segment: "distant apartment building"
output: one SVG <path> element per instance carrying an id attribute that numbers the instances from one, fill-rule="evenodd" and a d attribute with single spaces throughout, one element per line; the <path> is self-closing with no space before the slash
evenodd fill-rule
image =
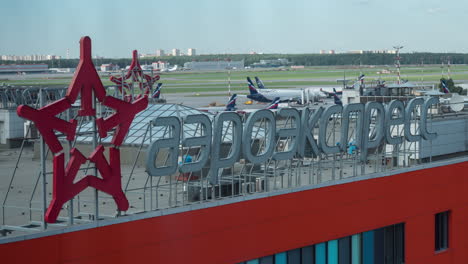
<path id="1" fill-rule="evenodd" d="M 156 52 L 156 57 L 160 57 L 165 56 L 165 51 L 162 49 L 157 49 Z"/>
<path id="2" fill-rule="evenodd" d="M 180 50 L 175 48 L 173 49 L 172 50 L 172 56 L 180 56 Z"/>
<path id="3" fill-rule="evenodd" d="M 373 51 L 373 53 L 388 54 L 396 54 L 396 50 L 377 50 Z"/>
<path id="4" fill-rule="evenodd" d="M 169 63 L 165 61 L 156 61 L 158 62 L 154 62 L 150 65 L 154 68 L 152 69 L 158 70 L 156 69 L 160 70 L 164 70 L 169 68 Z"/>
<path id="5" fill-rule="evenodd" d="M 396 51 L 394 50 L 352 50 L 347 52 L 349 54 L 396 54 Z"/>
<path id="6" fill-rule="evenodd" d="M 320 50 L 320 52 L 318 53 L 323 54 L 335 54 L 335 50 Z"/>
<path id="7" fill-rule="evenodd" d="M 230 68 L 231 69 L 243 69 L 244 67 L 244 61 L 242 60 L 240 61 L 196 61 L 188 62 L 184 63 L 184 67 L 185 69 L 196 70 L 225 70 Z"/>
<path id="8" fill-rule="evenodd" d="M 361 54 L 368 53 L 367 51 L 361 50 L 351 50 L 346 53 L 351 54 Z"/>
<path id="9" fill-rule="evenodd" d="M 193 48 L 189 48 L 187 54 L 189 56 L 196 56 L 196 49 Z"/>
<path id="10" fill-rule="evenodd" d="M 1 55 L 0 58 L 1 60 L 6 61 L 39 61 L 52 60 L 61 59 L 61 56 L 51 55 L 40 55 L 34 54 L 36 55 Z"/>

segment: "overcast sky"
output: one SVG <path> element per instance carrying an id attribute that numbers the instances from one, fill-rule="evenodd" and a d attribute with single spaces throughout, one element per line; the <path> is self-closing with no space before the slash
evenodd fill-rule
<path id="1" fill-rule="evenodd" d="M 108 57 L 130 57 L 132 49 L 137 49 L 141 53 L 154 53 L 159 47 L 166 51 L 178 47 L 183 53 L 189 48 L 195 48 L 198 53 L 247 53 L 251 51 L 270 53 L 316 53 L 323 49 L 333 49 L 337 51 L 387 49 L 398 44 L 406 46 L 401 52 L 423 51 L 438 52 L 468 52 L 468 0 L 462 0 L 263 0 L 154 0 L 132 1 L 82 0 L 76 1 L 54 0 L 1 0 L 0 9 L 2 20 L 0 24 L 0 54 L 24 55 L 29 54 L 53 54 L 65 56 L 68 47 L 71 57 L 78 57 L 78 42 L 81 36 L 89 35 L 93 42 L 93 54 Z"/>

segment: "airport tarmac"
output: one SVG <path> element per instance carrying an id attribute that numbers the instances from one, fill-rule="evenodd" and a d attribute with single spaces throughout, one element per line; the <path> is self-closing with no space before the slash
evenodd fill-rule
<path id="1" fill-rule="evenodd" d="M 203 107 L 207 107 L 215 103 L 220 106 L 226 104 L 230 97 L 226 92 L 202 92 L 198 93 L 188 93 L 166 94 L 162 94 L 163 98 L 167 100 L 167 103 L 178 104 L 182 104 L 191 107 L 196 108 Z M 261 103 L 253 101 L 250 105 L 245 103 L 251 100 L 242 95 L 238 95 L 236 107 L 239 109 L 261 109 L 270 104 L 268 103 Z M 333 104 L 333 99 L 323 99 L 323 103 L 320 105 L 326 105 Z M 298 105 L 293 105 L 296 107 Z"/>
<path id="2" fill-rule="evenodd" d="M 18 74 L 0 74 L 0 85 L 4 81 L 25 81 L 26 85 L 24 86 L 35 85 L 32 81 L 36 80 L 38 85 L 42 85 L 46 82 L 51 87 L 63 87 L 64 81 L 72 78 L 75 73 L 33 73 L 24 75 Z M 197 87 L 205 85 L 219 91 L 219 88 L 225 86 L 227 92 L 228 80 L 222 77 L 221 75 L 219 79 L 212 79 L 204 81 L 196 78 L 188 78 L 182 74 L 170 74 L 160 73 L 161 78 L 161 82 L 168 81 L 183 81 L 176 83 L 166 83 L 164 87 L 189 87 L 196 83 Z M 308 82 L 312 83 L 317 82 L 328 82 L 331 84 L 325 85 L 320 85 L 320 87 L 339 87 L 341 83 L 336 83 L 337 79 L 335 76 L 331 77 L 324 77 L 296 78 L 291 78 L 269 79 L 264 81 L 268 81 L 267 88 L 284 88 L 285 84 L 283 83 L 291 82 L 292 84 L 289 88 L 304 88 L 311 87 L 311 85 L 297 84 L 297 82 Z M 421 78 L 439 76 L 439 73 L 423 73 L 419 74 L 404 75 L 406 78 L 411 77 L 420 76 Z M 241 85 L 245 84 L 245 78 L 239 79 L 234 78 L 230 81 L 232 85 L 238 87 Z M 467 72 L 454 72 L 450 73 L 456 77 L 457 83 L 468 81 L 456 76 L 465 74 Z M 118 76 L 120 73 L 99 73 L 103 80 L 108 80 L 109 76 L 114 75 Z M 382 76 L 366 73 L 366 77 L 370 80 L 377 80 Z M 435 81 L 422 81 L 422 79 L 416 82 L 419 84 L 433 84 Z M 251 76 L 257 73 L 246 71 L 244 75 L 247 76 Z M 356 81 L 351 76 L 350 81 Z M 213 85 L 219 85 L 219 87 L 212 87 Z M 245 92 L 247 92 L 247 86 L 245 86 Z M 197 73 L 195 72 L 186 72 L 189 73 Z"/>
<path id="3" fill-rule="evenodd" d="M 190 93 L 166 94 L 162 96 L 167 100 L 167 103 L 178 104 L 182 104 L 191 107 L 195 108 L 212 106 L 216 103 L 217 106 L 225 105 L 230 97 L 226 92 L 209 92 L 210 96 L 204 96 L 204 93 L 196 93 L 198 94 Z M 245 97 L 238 96 L 237 101 L 237 107 L 241 109 L 252 108 L 256 109 L 263 107 L 268 104 L 260 103 L 253 103 L 249 105 L 245 105 L 245 102 L 249 101 L 249 99 Z"/>

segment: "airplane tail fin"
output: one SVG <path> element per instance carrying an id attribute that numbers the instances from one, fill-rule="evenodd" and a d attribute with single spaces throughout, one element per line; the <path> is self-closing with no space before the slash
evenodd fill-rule
<path id="1" fill-rule="evenodd" d="M 260 78 L 256 76 L 253 78 L 255 78 L 257 85 L 258 88 L 261 89 L 265 89 L 265 87 L 263 83 L 260 79 Z"/>
<path id="2" fill-rule="evenodd" d="M 158 83 L 157 86 L 152 95 L 152 98 L 158 99 L 160 98 L 161 90 L 162 83 Z"/>
<path id="3" fill-rule="evenodd" d="M 237 94 L 233 94 L 230 98 L 226 106 L 226 107 L 225 111 L 234 111 L 236 108 L 236 104 Z"/>
<path id="4" fill-rule="evenodd" d="M 334 98 L 334 103 L 338 105 L 343 105 L 343 104 L 341 100 L 336 93 L 336 92 L 334 89 L 335 93 L 332 94 Z"/>
<path id="5" fill-rule="evenodd" d="M 266 109 L 278 109 L 279 104 L 280 102 L 280 98 L 278 97 L 276 97 L 270 105 L 265 108 Z"/>
<path id="6" fill-rule="evenodd" d="M 246 77 L 248 84 L 254 86 L 254 84 L 250 77 Z"/>
<path id="7" fill-rule="evenodd" d="M 320 88 L 320 92 L 321 92 L 327 96 L 328 97 L 330 97 L 330 93 L 324 90 L 322 89 L 324 88 Z"/>
<path id="8" fill-rule="evenodd" d="M 343 91 L 337 91 L 335 90 L 337 89 L 333 88 L 334 93 L 337 95 L 342 95 Z"/>
<path id="9" fill-rule="evenodd" d="M 445 94 L 450 93 L 450 92 L 447 85 L 445 80 L 443 79 L 441 79 L 441 86 L 443 90 L 443 91 Z"/>
<path id="10" fill-rule="evenodd" d="M 251 79 L 249 78 L 251 77 L 247 77 L 248 87 L 249 87 L 249 91 L 251 95 L 258 94 L 258 92 L 253 83 Z"/>
<path id="11" fill-rule="evenodd" d="M 358 78 L 358 81 L 362 83 L 361 84 L 363 83 L 365 78 L 365 74 L 361 74 Z"/>

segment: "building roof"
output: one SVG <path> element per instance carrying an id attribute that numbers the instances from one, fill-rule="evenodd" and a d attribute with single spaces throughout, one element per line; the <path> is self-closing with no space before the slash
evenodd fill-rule
<path id="1" fill-rule="evenodd" d="M 127 135 L 122 145 L 140 145 L 143 141 L 144 145 L 148 145 L 153 141 L 165 137 L 165 127 L 156 126 L 151 129 L 151 141 L 150 138 L 148 126 L 151 121 L 158 117 L 164 117 L 175 116 L 179 118 L 185 117 L 189 115 L 202 114 L 208 115 L 213 120 L 213 115 L 187 106 L 175 104 L 149 104 L 145 110 L 137 114 L 130 127 Z M 184 133 L 184 137 L 192 137 L 199 133 L 195 124 L 184 124 L 183 129 Z M 77 143 L 91 143 L 93 139 L 92 134 L 81 136 L 77 136 Z M 92 131 L 93 127 L 93 122 L 85 122 L 79 129 L 80 133 Z M 106 143 L 110 143 L 114 134 L 110 133 L 107 137 L 102 139 L 101 142 Z"/>
<path id="2" fill-rule="evenodd" d="M 396 83 L 389 84 L 384 87 L 388 88 L 408 88 L 421 87 L 421 85 L 417 85 L 411 82 L 405 82 L 400 84 Z"/>

